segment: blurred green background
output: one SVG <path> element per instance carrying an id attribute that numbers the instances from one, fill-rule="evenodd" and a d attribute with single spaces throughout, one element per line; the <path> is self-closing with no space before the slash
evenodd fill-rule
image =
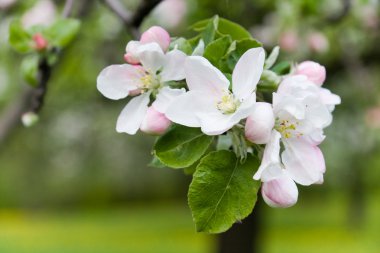
<path id="1" fill-rule="evenodd" d="M 62 53 L 58 64 L 54 69 L 46 101 L 41 113 L 39 123 L 31 128 L 18 127 L 0 143 L 0 252 L 71 253 L 116 253 L 120 252 L 143 253 L 216 253 L 217 236 L 196 233 L 186 201 L 186 192 L 191 179 L 179 170 L 147 167 L 154 138 L 144 135 L 131 136 L 115 133 L 116 118 L 127 101 L 108 101 L 96 89 L 96 78 L 101 69 L 111 64 L 122 63 L 126 44 L 131 38 L 118 18 L 100 1 L 88 1 L 81 12 L 82 28 L 77 40 Z M 258 238 L 260 252 L 267 253 L 359 252 L 380 253 L 380 190 L 379 186 L 380 176 L 380 19 L 379 1 L 366 0 L 297 0 L 291 1 L 267 0 L 166 0 L 144 21 L 142 29 L 157 24 L 167 28 L 173 37 L 191 35 L 187 25 L 216 14 L 239 23 L 251 31 L 253 35 L 264 43 L 268 51 L 278 43 L 282 47 L 281 59 L 299 61 L 311 59 L 326 66 L 328 77 L 325 86 L 341 96 L 343 102 L 334 113 L 334 123 L 327 131 L 327 140 L 321 145 L 328 165 L 324 184 L 300 189 L 299 202 L 290 209 L 273 209 L 263 205 L 261 225 Z M 0 0 L 0 109 L 4 112 L 14 102 L 25 87 L 18 68 L 23 56 L 14 52 L 7 43 L 8 25 L 14 17 L 24 17 L 40 0 Z M 133 10 L 139 5 L 139 0 L 123 0 L 125 7 Z M 56 16 L 62 11 L 64 1 L 54 1 Z"/>

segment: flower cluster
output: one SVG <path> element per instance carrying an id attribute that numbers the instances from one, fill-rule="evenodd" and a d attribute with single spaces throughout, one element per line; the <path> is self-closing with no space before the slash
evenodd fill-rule
<path id="1" fill-rule="evenodd" d="M 322 88 L 326 75 L 325 68 L 317 63 L 309 61 L 298 64 L 289 65 L 284 74 L 272 67 L 277 59 L 278 47 L 268 57 L 260 43 L 250 39 L 243 50 L 236 50 L 242 40 L 233 42 L 228 35 L 218 37 L 211 41 L 207 41 L 207 36 L 199 36 L 191 40 L 190 49 L 183 46 L 180 39 L 172 40 L 169 35 L 163 28 L 155 26 L 143 33 L 139 41 L 130 41 L 127 45 L 124 57 L 126 64 L 112 65 L 102 70 L 97 79 L 97 88 L 106 97 L 115 100 L 132 97 L 117 119 L 116 131 L 135 134 L 139 129 L 148 134 L 165 135 L 171 125 L 200 129 L 201 135 L 214 137 L 219 139 L 215 149 L 233 150 L 238 158 L 237 162 L 244 163 L 248 156 L 256 156 L 261 165 L 252 172 L 253 179 L 262 182 L 261 189 L 262 195 L 266 203 L 274 207 L 289 207 L 296 203 L 298 196 L 297 184 L 306 185 L 322 183 L 325 166 L 323 155 L 318 146 L 325 138 L 323 130 L 331 124 L 333 107 L 340 103 L 340 97 L 331 93 L 328 89 Z M 172 149 L 183 149 L 183 153 L 175 158 L 180 161 L 189 147 L 185 143 Z M 167 143 L 168 150 L 186 134 L 181 133 L 174 136 L 179 139 Z M 215 59 L 221 47 L 226 44 L 224 56 Z M 165 156 L 157 157 L 166 165 L 170 165 Z M 202 163 L 207 159 L 192 159 Z M 192 142 L 198 135 L 186 141 Z M 200 147 L 200 141 L 192 145 Z M 198 153 L 199 149 L 192 152 Z"/>

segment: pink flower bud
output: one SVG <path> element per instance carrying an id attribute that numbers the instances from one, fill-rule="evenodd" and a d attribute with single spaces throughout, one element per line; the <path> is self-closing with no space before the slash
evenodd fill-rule
<path id="1" fill-rule="evenodd" d="M 153 26 L 143 33 L 139 41 L 143 44 L 154 42 L 158 43 L 164 52 L 166 52 L 169 47 L 170 41 L 171 41 L 169 33 L 164 29 L 161 27 L 157 26 Z"/>
<path id="2" fill-rule="evenodd" d="M 124 56 L 125 61 L 130 64 L 135 65 L 139 64 L 140 63 L 138 57 L 137 58 L 137 53 L 138 47 L 142 44 L 138 41 L 131 41 L 127 44 L 126 49 L 126 53 Z"/>
<path id="3" fill-rule="evenodd" d="M 39 33 L 35 33 L 37 34 L 34 34 L 32 38 L 35 44 L 34 43 L 34 48 L 39 51 L 42 51 L 46 49 L 48 45 L 48 41 Z"/>
<path id="4" fill-rule="evenodd" d="M 245 135 L 247 139 L 253 143 L 260 144 L 265 144 L 270 140 L 271 132 L 274 126 L 275 121 L 272 107 L 269 103 L 260 102 L 256 103 L 246 121 L 245 130 Z"/>
<path id="5" fill-rule="evenodd" d="M 146 133 L 156 135 L 160 135 L 164 133 L 167 130 L 171 123 L 172 122 L 168 119 L 166 117 L 163 113 L 159 112 L 153 107 L 152 106 L 148 108 L 148 109 L 144 119 L 140 127 L 140 130 Z"/>
<path id="6" fill-rule="evenodd" d="M 329 50 L 329 43 L 326 37 L 323 33 L 316 32 L 312 32 L 308 37 L 308 43 L 311 50 L 317 53 L 323 53 Z"/>
<path id="7" fill-rule="evenodd" d="M 289 52 L 294 52 L 298 47 L 299 42 L 298 44 L 299 39 L 297 34 L 293 31 L 286 31 L 280 35 L 279 44 L 282 50 Z"/>
<path id="8" fill-rule="evenodd" d="M 286 208 L 292 206 L 297 202 L 298 198 L 298 191 L 297 187 L 295 183 L 291 178 L 286 175 L 284 175 L 266 182 L 263 182 L 261 190 L 262 195 L 264 200 L 269 206 L 279 208 Z"/>
<path id="9" fill-rule="evenodd" d="M 325 67 L 315 62 L 311 61 L 305 61 L 300 64 L 296 67 L 295 74 L 302 75 L 306 75 L 309 80 L 319 86 L 321 86 L 325 80 L 326 78 L 326 71 Z"/>

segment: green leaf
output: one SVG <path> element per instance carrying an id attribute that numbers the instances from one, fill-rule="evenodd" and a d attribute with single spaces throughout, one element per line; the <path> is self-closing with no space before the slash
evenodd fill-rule
<path id="1" fill-rule="evenodd" d="M 163 168 L 167 166 L 161 162 L 156 156 L 153 156 L 152 160 L 151 161 L 148 165 L 150 167 L 159 168 Z"/>
<path id="2" fill-rule="evenodd" d="M 275 65 L 271 70 L 277 74 L 280 75 L 284 75 L 289 73 L 291 69 L 292 66 L 290 62 L 284 61 L 282 62 L 281 62 Z"/>
<path id="3" fill-rule="evenodd" d="M 194 163 L 201 158 L 208 148 L 212 141 L 214 137 L 205 135 L 201 132 L 199 128 L 190 128 L 178 125 L 174 125 L 170 130 L 160 137 L 158 139 L 154 147 L 154 152 L 157 157 L 161 162 L 169 167 L 176 168 L 183 168 L 188 167 Z"/>
<path id="4" fill-rule="evenodd" d="M 266 69 L 270 69 L 275 63 L 279 55 L 280 48 L 281 47 L 277 46 L 275 47 L 274 47 L 272 51 L 268 57 L 267 58 L 265 62 L 264 68 Z"/>
<path id="5" fill-rule="evenodd" d="M 213 65 L 217 67 L 219 66 L 219 62 L 221 59 L 226 53 L 232 41 L 231 40 L 230 36 L 224 36 L 210 43 L 205 49 L 204 54 L 203 56 L 209 60 Z"/>
<path id="6" fill-rule="evenodd" d="M 219 18 L 217 15 L 212 18 L 212 20 L 211 18 L 207 25 L 203 31 L 201 35 L 205 45 L 206 46 L 213 41 L 215 37 L 216 31 L 218 28 Z"/>
<path id="7" fill-rule="evenodd" d="M 258 85 L 258 90 L 261 91 L 267 91 L 272 92 L 276 91 L 281 80 L 281 77 L 280 77 L 274 72 L 270 70 L 264 70 L 261 76 L 260 81 Z"/>
<path id="8" fill-rule="evenodd" d="M 191 54 L 193 50 L 193 49 L 191 45 L 188 40 L 185 39 L 181 37 L 182 38 L 178 38 L 171 42 L 169 49 L 171 50 L 177 47 L 177 49 L 182 51 L 188 55 L 192 55 Z"/>
<path id="9" fill-rule="evenodd" d="M 80 27 L 80 23 L 78 20 L 74 19 L 61 19 L 56 21 L 53 25 L 46 30 L 44 35 L 45 35 L 49 42 L 54 46 L 56 46 L 62 48 L 68 45 L 75 37 L 79 31 Z"/>
<path id="10" fill-rule="evenodd" d="M 202 159 L 195 172 L 188 192 L 189 203 L 198 232 L 219 233 L 223 232 L 229 229 L 235 222 L 240 221 L 249 215 L 252 211 L 257 199 L 257 193 L 260 186 L 260 182 L 253 180 L 252 177 L 259 165 L 258 159 L 250 155 L 248 157 L 244 164 L 241 164 L 234 153 L 229 151 L 221 150 L 209 154 Z"/>
<path id="11" fill-rule="evenodd" d="M 9 42 L 12 47 L 17 51 L 21 53 L 26 53 L 32 50 L 32 36 L 26 31 L 22 25 L 20 20 L 15 20 L 13 21 L 12 21 L 9 27 Z"/>
<path id="12" fill-rule="evenodd" d="M 220 18 L 219 22 L 218 31 L 221 34 L 226 35 L 230 35 L 233 40 L 251 39 L 252 37 L 250 33 L 244 28 L 240 25 L 238 24 L 223 18 Z"/>
<path id="13" fill-rule="evenodd" d="M 222 61 L 221 66 L 222 71 L 227 72 L 232 72 L 236 64 L 243 54 L 248 50 L 252 48 L 255 48 L 263 46 L 260 42 L 254 39 L 242 39 L 244 40 L 236 41 L 236 43 L 232 43 L 229 49 L 228 50 L 229 53 L 226 55 Z"/>
<path id="14" fill-rule="evenodd" d="M 20 68 L 23 79 L 30 85 L 35 87 L 38 83 L 38 73 L 39 57 L 37 54 L 33 54 L 25 57 L 22 62 Z"/>
<path id="15" fill-rule="evenodd" d="M 219 18 L 218 23 L 217 30 L 220 35 L 230 35 L 234 41 L 235 40 L 250 39 L 252 38 L 250 33 L 244 28 L 240 25 L 238 24 L 223 18 Z M 205 30 L 209 25 L 211 20 L 214 20 L 216 16 L 215 17 L 208 19 L 200 21 L 191 26 L 191 27 L 194 31 L 201 32 Z"/>

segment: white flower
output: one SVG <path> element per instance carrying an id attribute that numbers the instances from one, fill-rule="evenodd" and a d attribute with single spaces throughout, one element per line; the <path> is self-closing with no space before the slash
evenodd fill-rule
<path id="1" fill-rule="evenodd" d="M 126 54 L 124 55 L 124 59 L 125 59 L 127 63 L 135 65 L 140 63 L 140 60 L 138 55 L 139 49 L 140 46 L 145 44 L 152 43 L 157 43 L 161 48 L 164 53 L 168 50 L 171 40 L 169 33 L 164 29 L 162 27 L 156 26 L 152 26 L 142 34 L 140 39 L 139 41 L 135 41 L 133 40 L 129 42 L 128 43 L 126 47 Z"/>
<path id="2" fill-rule="evenodd" d="M 174 97 L 184 93 L 184 89 L 173 89 L 166 87 L 166 82 L 171 81 L 176 81 L 184 79 L 184 72 L 183 67 L 186 57 L 184 53 L 178 50 L 171 51 L 165 54 L 161 48 L 157 43 L 150 43 L 139 46 L 137 54 L 142 66 L 138 66 L 126 64 L 118 65 L 112 65 L 102 70 L 97 79 L 97 88 L 105 97 L 116 100 L 124 98 L 130 95 L 139 95 L 131 99 L 127 106 L 123 109 L 118 119 L 116 130 L 119 132 L 125 132 L 129 134 L 135 134 L 140 127 L 145 117 L 150 99 L 150 95 L 157 95 L 157 100 L 152 104 L 159 113 L 164 113 L 168 105 Z"/>
<path id="3" fill-rule="evenodd" d="M 263 48 L 253 48 L 244 53 L 237 63 L 232 75 L 232 93 L 229 89 L 230 83 L 226 77 L 216 68 L 204 58 L 199 56 L 191 56 L 186 60 L 185 67 L 186 80 L 188 85 L 189 91 L 175 99 L 170 107 L 165 114 L 173 122 L 190 127 L 201 127 L 202 132 L 208 135 L 218 135 L 230 129 L 241 120 L 248 116 L 256 100 L 255 90 L 263 69 L 265 54 Z"/>
<path id="4" fill-rule="evenodd" d="M 292 205 L 297 201 L 298 193 L 294 182 L 303 185 L 319 184 L 323 182 L 323 175 L 326 169 L 323 155 L 318 146 L 324 139 L 323 129 L 332 123 L 331 108 L 340 102 L 340 98 L 329 91 L 321 88 L 302 75 L 287 77 L 280 85 L 277 92 L 273 94 L 273 101 L 272 112 L 269 104 L 264 103 L 260 106 L 256 106 L 248 118 L 245 131 L 247 139 L 255 143 L 261 144 L 268 140 L 264 152 L 261 165 L 254 176 L 254 180 L 261 180 L 263 184 L 262 193 L 265 201 L 271 206 L 284 207 Z M 280 141 L 283 145 L 283 151 L 280 150 Z"/>

